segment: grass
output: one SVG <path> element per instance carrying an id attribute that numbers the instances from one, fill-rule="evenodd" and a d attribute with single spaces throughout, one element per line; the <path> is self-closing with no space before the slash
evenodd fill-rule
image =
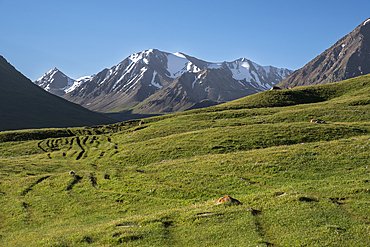
<path id="1" fill-rule="evenodd" d="M 186 112 L 89 128 L 47 129 L 0 132 L 0 246 L 9 246 L 223 246 L 365 246 L 370 244 L 370 163 L 370 107 L 369 103 L 370 77 L 365 76 L 337 83 L 278 91 L 268 91 L 224 104 Z M 215 204 L 219 198 L 227 194 L 238 200 L 243 204 Z M 326 124 L 309 123 L 311 118 L 325 119 Z"/>

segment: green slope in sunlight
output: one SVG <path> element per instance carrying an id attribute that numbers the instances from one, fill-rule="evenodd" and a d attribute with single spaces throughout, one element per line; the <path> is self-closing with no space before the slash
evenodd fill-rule
<path id="1" fill-rule="evenodd" d="M 0 132 L 0 246 L 175 246 L 330 246 L 366 246 L 370 244 L 370 96 L 370 75 L 356 78 L 331 84 L 263 92 L 224 104 L 180 113 L 87 128 L 44 129 Z M 243 204 L 215 204 L 223 195 L 229 195 Z M 326 120 L 325 124 L 310 123 L 311 117 Z"/>

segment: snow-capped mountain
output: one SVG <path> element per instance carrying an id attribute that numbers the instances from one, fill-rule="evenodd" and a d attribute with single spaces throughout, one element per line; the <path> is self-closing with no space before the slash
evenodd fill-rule
<path id="1" fill-rule="evenodd" d="M 55 67 L 54 68 L 46 72 L 45 75 L 34 82 L 37 85 L 43 88 L 47 91 L 56 95 L 61 96 L 68 92 L 72 91 L 82 83 L 86 81 L 91 79 L 94 75 L 92 76 L 88 76 L 82 77 L 76 80 L 73 79 L 67 76 L 62 72 Z"/>
<path id="2" fill-rule="evenodd" d="M 52 70 L 48 72 L 41 78 L 34 83 L 53 93 L 52 89 L 54 85 L 64 92 L 62 97 L 70 101 L 80 104 L 88 109 L 103 112 L 116 112 L 129 109 L 142 113 L 159 112 L 173 112 L 190 108 L 199 101 L 206 99 L 213 101 L 228 101 L 269 89 L 291 74 L 291 70 L 269 66 L 261 66 L 247 59 L 243 58 L 230 62 L 214 63 L 206 62 L 179 52 L 171 54 L 153 49 L 133 54 L 117 65 L 109 69 L 105 69 L 87 80 L 71 81 L 67 79 L 62 83 L 56 83 L 56 79 L 50 79 L 52 74 L 54 77 L 58 73 Z"/>

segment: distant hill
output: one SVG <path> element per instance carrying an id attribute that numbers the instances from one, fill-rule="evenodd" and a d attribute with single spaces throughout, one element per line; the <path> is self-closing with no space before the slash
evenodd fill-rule
<path id="1" fill-rule="evenodd" d="M 291 74 L 292 70 L 270 66 L 261 66 L 247 59 L 243 58 L 230 62 L 214 63 L 208 62 L 180 53 L 168 53 L 153 49 L 133 54 L 117 65 L 109 69 L 105 69 L 85 81 L 77 80 L 73 83 L 61 71 L 53 70 L 48 72 L 35 83 L 51 93 L 55 93 L 72 102 L 77 103 L 91 110 L 102 112 L 108 112 L 113 113 L 130 111 L 134 114 L 146 114 L 175 112 L 201 106 L 200 102 L 204 100 L 215 103 L 229 101 L 269 89 Z"/>
<path id="2" fill-rule="evenodd" d="M 299 86 L 314 85 L 330 83 L 368 74 L 370 73 L 370 18 L 362 23 L 350 33 L 336 42 L 335 44 L 301 68 L 279 83 L 278 86 L 283 88 Z"/>
<path id="3" fill-rule="evenodd" d="M 4 57 L 0 56 L 0 131 L 5 130 L 26 129 L 35 128 L 58 127 L 87 126 L 112 123 L 113 120 L 99 114 L 90 111 L 78 105 L 65 100 L 49 93 L 35 85 L 6 61 Z"/>

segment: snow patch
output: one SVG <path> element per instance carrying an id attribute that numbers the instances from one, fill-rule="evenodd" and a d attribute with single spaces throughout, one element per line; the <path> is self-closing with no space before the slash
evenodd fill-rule
<path id="1" fill-rule="evenodd" d="M 142 78 L 143 74 L 147 69 L 148 68 L 142 68 L 140 74 L 133 77 L 132 73 L 137 63 L 141 63 L 144 64 L 149 65 L 149 61 L 148 56 L 149 58 L 150 53 L 153 53 L 154 49 L 150 49 L 139 53 L 132 54 L 132 55 L 128 57 L 129 61 L 129 65 L 126 67 L 122 73 L 121 77 L 117 80 L 109 92 L 109 93 L 113 90 L 115 89 L 118 84 L 126 79 L 128 74 L 130 74 L 128 80 L 126 84 L 127 85 L 131 84 L 133 81 L 138 80 Z M 121 66 L 122 64 L 118 65 Z"/>
<path id="2" fill-rule="evenodd" d="M 71 87 L 64 89 L 65 93 L 68 93 L 73 91 L 77 88 L 82 84 L 82 81 L 74 81 L 73 85 Z"/>
<path id="3" fill-rule="evenodd" d="M 149 60 L 147 58 L 143 58 L 142 61 L 146 64 L 148 65 L 149 64 Z"/>
<path id="4" fill-rule="evenodd" d="M 129 57 L 129 61 L 130 61 L 128 66 L 126 67 L 122 73 L 121 77 L 117 80 L 109 92 L 110 93 L 120 82 L 124 80 L 127 74 L 131 73 L 130 76 L 131 79 L 132 75 L 132 70 L 135 66 L 135 64 L 140 60 L 135 60 L 136 58 L 135 54 L 132 55 L 134 60 L 131 60 Z"/>
<path id="5" fill-rule="evenodd" d="M 162 88 L 163 86 L 158 83 L 155 82 L 155 78 L 157 74 L 157 71 L 154 71 L 153 73 L 152 82 L 151 80 L 151 85 L 152 85 L 158 88 Z"/>
<path id="6" fill-rule="evenodd" d="M 343 44 L 341 46 L 342 48 L 341 52 L 338 54 L 337 59 L 338 60 L 342 54 L 342 52 L 343 48 L 347 45 Z"/>
<path id="7" fill-rule="evenodd" d="M 172 78 L 176 78 L 186 72 L 191 72 L 196 73 L 200 71 L 200 68 L 198 67 L 181 54 L 177 53 L 173 53 L 175 54 L 168 54 L 167 57 L 167 70 L 170 74 L 169 77 Z"/>
<path id="8" fill-rule="evenodd" d="M 48 73 L 48 77 L 51 78 L 59 71 L 55 68 L 54 69 L 49 72 L 51 73 Z"/>
<path id="9" fill-rule="evenodd" d="M 68 84 L 69 85 L 62 89 L 63 91 L 64 89 L 65 93 L 68 93 L 73 91 L 77 88 L 83 83 L 84 83 L 90 80 L 95 77 L 95 74 L 88 76 L 81 77 L 76 80 L 74 80 L 69 78 Z"/>
<path id="10" fill-rule="evenodd" d="M 142 78 L 144 74 L 148 69 L 145 67 L 144 67 L 139 71 L 141 71 L 140 74 L 138 74 L 125 85 L 127 85 L 132 84 L 130 83 L 134 82 L 128 89 L 128 90 L 132 88 L 141 78 L 142 80 Z"/>
<path id="11" fill-rule="evenodd" d="M 248 62 L 244 62 L 236 61 L 232 63 L 228 63 L 228 66 L 232 73 L 232 77 L 236 80 L 241 80 L 245 79 L 248 81 L 249 81 L 253 78 L 250 73 L 250 66 Z"/>
<path id="12" fill-rule="evenodd" d="M 196 75 L 195 78 L 193 82 L 192 83 L 192 89 L 194 89 L 194 86 L 197 81 L 198 81 L 198 77 Z"/>
<path id="13" fill-rule="evenodd" d="M 187 65 L 189 61 L 185 58 L 176 55 L 170 54 L 166 56 L 168 61 L 167 64 L 167 70 L 170 74 L 169 78 L 175 78 L 179 76 L 184 73 L 187 67 Z"/>
<path id="14" fill-rule="evenodd" d="M 141 60 L 145 59 L 144 63 L 148 62 L 149 63 L 148 59 L 146 58 L 151 54 L 149 53 L 153 53 L 154 50 L 152 49 L 151 49 L 141 52 L 133 54 L 130 57 L 129 55 L 130 62 L 132 62 L 136 63 Z"/>
<path id="15" fill-rule="evenodd" d="M 364 26 L 370 22 L 370 19 L 366 20 L 363 24 Z"/>
<path id="16" fill-rule="evenodd" d="M 186 56 L 179 52 L 175 52 L 177 53 L 173 53 L 173 55 L 183 58 L 187 59 L 186 58 Z"/>
<path id="17" fill-rule="evenodd" d="M 247 87 L 241 82 L 243 81 L 238 80 L 239 84 L 240 84 L 244 87 Z"/>
<path id="18" fill-rule="evenodd" d="M 255 71 L 251 71 L 251 74 L 254 75 L 254 78 L 257 83 L 261 86 L 261 82 L 259 78 L 257 73 Z"/>
<path id="19" fill-rule="evenodd" d="M 81 85 L 81 84 L 86 82 L 90 80 L 96 76 L 94 73 L 93 75 L 89 76 L 85 76 L 81 77 L 76 80 L 75 80 L 68 78 L 68 86 L 67 86 L 61 90 L 64 90 L 66 94 L 67 93 L 71 92 Z"/>
<path id="20" fill-rule="evenodd" d="M 36 80 L 36 82 L 38 82 L 44 80 L 45 77 L 49 77 L 49 78 L 53 76 L 54 76 L 54 74 L 58 72 L 58 70 L 55 66 L 54 68 L 46 72 L 45 75 Z"/>
<path id="21" fill-rule="evenodd" d="M 104 78 L 99 84 L 100 85 L 104 83 L 109 77 L 112 73 L 112 69 L 110 69 L 106 74 Z"/>
<path id="22" fill-rule="evenodd" d="M 187 71 L 190 71 L 194 73 L 198 73 L 200 70 L 200 68 L 195 65 L 194 65 L 190 60 L 187 65 Z"/>

